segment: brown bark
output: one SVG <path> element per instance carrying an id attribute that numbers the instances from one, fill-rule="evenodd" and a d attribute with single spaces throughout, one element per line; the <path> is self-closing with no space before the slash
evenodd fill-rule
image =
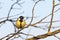
<path id="1" fill-rule="evenodd" d="M 34 37 L 26 39 L 27 40 L 34 40 L 43 39 L 49 36 L 52 36 L 56 34 L 60 33 L 60 29 L 58 30 L 56 30 L 52 32 L 48 35 L 48 33 L 36 36 L 37 37 Z"/>

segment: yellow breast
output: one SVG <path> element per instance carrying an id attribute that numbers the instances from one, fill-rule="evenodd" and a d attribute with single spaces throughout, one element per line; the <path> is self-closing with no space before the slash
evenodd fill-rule
<path id="1" fill-rule="evenodd" d="M 23 29 L 25 27 L 26 23 L 25 21 L 21 22 L 18 20 L 16 22 L 16 26 L 19 30 L 22 26 Z"/>

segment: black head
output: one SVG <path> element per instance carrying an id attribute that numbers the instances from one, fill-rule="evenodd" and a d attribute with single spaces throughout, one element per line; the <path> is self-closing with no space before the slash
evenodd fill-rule
<path id="1" fill-rule="evenodd" d="M 25 18 L 22 16 L 19 17 L 21 20 Z"/>

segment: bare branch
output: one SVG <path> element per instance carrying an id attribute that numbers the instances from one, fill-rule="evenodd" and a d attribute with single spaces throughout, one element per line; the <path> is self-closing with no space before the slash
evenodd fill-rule
<path id="1" fill-rule="evenodd" d="M 20 13 L 15 15 L 9 16 L 9 18 L 16 16 L 17 16 L 24 13 L 24 11 Z M 0 19 L 1 20 L 6 18 L 8 17 L 3 17 L 1 18 Z M 13 19 L 14 19 L 14 18 L 13 17 Z"/>
<path id="2" fill-rule="evenodd" d="M 9 17 L 10 13 L 13 8 L 13 7 L 16 3 L 17 5 L 20 0 L 17 0 L 16 2 L 12 4 L 10 9 L 8 13 L 7 20 Z"/>
<path id="3" fill-rule="evenodd" d="M 49 33 L 52 26 L 53 19 L 54 13 L 54 9 L 55 1 L 53 0 L 52 11 L 51 19 L 50 24 L 48 27 L 48 31 Z"/>
<path id="4" fill-rule="evenodd" d="M 19 30 L 19 31 L 15 33 L 11 36 L 6 39 L 7 40 L 8 40 L 18 34 L 20 34 L 18 33 L 22 30 Z"/>
<path id="5" fill-rule="evenodd" d="M 60 40 L 60 38 L 55 35 L 53 36 L 57 38 Z"/>
<path id="6" fill-rule="evenodd" d="M 34 16 L 34 9 L 38 2 L 42 1 L 40 0 L 39 0 L 36 2 L 35 3 L 32 9 L 32 17 L 30 22 L 29 25 L 27 25 L 28 28 L 31 24 L 33 20 Z"/>
<path id="7" fill-rule="evenodd" d="M 54 22 L 52 23 L 60 22 L 60 20 L 56 20 L 51 22 Z M 50 21 L 48 21 L 44 22 L 46 21 L 40 23 L 50 23 Z"/>
<path id="8" fill-rule="evenodd" d="M 55 7 L 60 5 L 60 3 L 56 3 L 58 4 L 55 4 Z"/>
<path id="9" fill-rule="evenodd" d="M 33 24 L 30 25 L 35 25 L 40 23 L 45 19 L 51 15 L 53 14 L 50 14 L 46 16 L 39 21 Z M 55 13 L 60 10 L 60 8 L 58 9 L 54 12 Z"/>

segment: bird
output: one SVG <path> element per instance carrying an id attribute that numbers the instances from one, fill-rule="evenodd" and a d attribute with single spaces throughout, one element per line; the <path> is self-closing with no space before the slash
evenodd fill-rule
<path id="1" fill-rule="evenodd" d="M 16 28 L 20 29 L 25 28 L 26 23 L 23 16 L 20 16 L 16 21 Z"/>

